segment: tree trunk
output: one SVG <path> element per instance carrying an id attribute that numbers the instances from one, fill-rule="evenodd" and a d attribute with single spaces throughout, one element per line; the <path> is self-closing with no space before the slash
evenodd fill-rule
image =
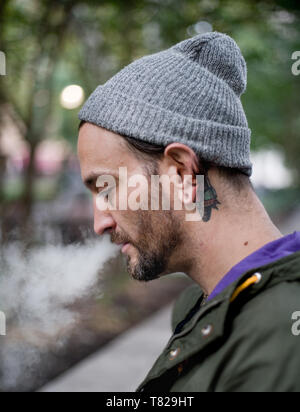
<path id="1" fill-rule="evenodd" d="M 21 227 L 22 235 L 22 239 L 26 245 L 30 244 L 28 240 L 32 237 L 32 215 L 34 200 L 34 193 L 35 169 L 35 157 L 37 145 L 36 143 L 31 143 L 29 159 L 29 162 L 24 172 L 24 176 L 23 180 L 24 184 L 24 188 L 22 200 L 22 223 Z"/>

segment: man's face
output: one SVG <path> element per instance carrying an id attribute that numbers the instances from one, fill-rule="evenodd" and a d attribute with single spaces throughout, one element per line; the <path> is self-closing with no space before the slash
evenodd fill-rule
<path id="1" fill-rule="evenodd" d="M 120 167 L 127 168 L 128 177 L 135 175 L 143 175 L 147 177 L 149 185 L 145 185 L 141 190 L 147 191 L 150 196 L 150 177 L 145 168 L 145 163 L 136 157 L 134 153 L 130 150 L 121 136 L 94 125 L 87 123 L 80 129 L 78 144 L 78 153 L 81 169 L 82 179 L 91 191 L 93 195 L 94 215 L 94 230 L 98 234 L 110 233 L 112 242 L 124 246 L 123 253 L 127 255 L 127 263 L 128 271 L 134 279 L 142 281 L 149 281 L 176 270 L 176 263 L 177 247 L 183 242 L 180 233 L 179 224 L 173 211 L 160 210 L 156 211 L 146 210 L 109 210 L 101 211 L 97 206 L 97 195 L 104 189 L 96 187 L 97 178 L 104 175 L 118 176 Z M 116 193 L 118 198 L 121 183 L 116 179 Z M 128 188 L 128 197 L 134 189 Z M 155 167 L 151 173 L 156 174 Z"/>

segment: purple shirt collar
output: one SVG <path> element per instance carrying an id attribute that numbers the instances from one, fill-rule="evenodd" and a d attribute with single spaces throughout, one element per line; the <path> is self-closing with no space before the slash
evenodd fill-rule
<path id="1" fill-rule="evenodd" d="M 295 231 L 293 233 L 271 242 L 265 245 L 245 258 L 233 267 L 223 278 L 216 287 L 208 298 L 208 301 L 212 299 L 216 296 L 245 273 L 251 269 L 261 267 L 294 253 L 300 250 L 300 232 Z"/>

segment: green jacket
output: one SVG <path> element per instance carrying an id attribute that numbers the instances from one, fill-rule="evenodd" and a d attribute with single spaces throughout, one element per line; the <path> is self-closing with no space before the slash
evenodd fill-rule
<path id="1" fill-rule="evenodd" d="M 300 311 L 300 251 L 267 265 L 248 271 L 238 280 L 213 299 L 200 307 L 202 292 L 197 284 L 190 286 L 184 291 L 175 304 L 172 321 L 173 335 L 146 378 L 138 388 L 137 392 L 288 392 L 300 392 L 300 336 L 295 335 L 295 320 L 293 314 Z M 185 318 L 185 322 L 180 333 L 174 334 L 175 328 Z M 253 283 L 253 276 L 256 272 L 263 275 L 258 283 Z"/>

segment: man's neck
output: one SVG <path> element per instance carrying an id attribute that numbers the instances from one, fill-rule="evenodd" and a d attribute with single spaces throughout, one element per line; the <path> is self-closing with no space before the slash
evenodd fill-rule
<path id="1" fill-rule="evenodd" d="M 206 222 L 201 222 L 189 232 L 187 243 L 189 243 L 185 249 L 189 251 L 189 255 L 188 260 L 190 263 L 187 273 L 194 281 L 200 285 L 205 294 L 209 295 L 214 289 L 220 281 L 229 271 L 235 265 L 248 256 L 268 243 L 282 237 L 283 236 L 271 220 L 255 193 L 249 195 L 249 199 L 247 199 L 247 206 L 243 211 L 236 208 L 230 212 L 219 210 L 213 211 L 210 221 Z"/>

